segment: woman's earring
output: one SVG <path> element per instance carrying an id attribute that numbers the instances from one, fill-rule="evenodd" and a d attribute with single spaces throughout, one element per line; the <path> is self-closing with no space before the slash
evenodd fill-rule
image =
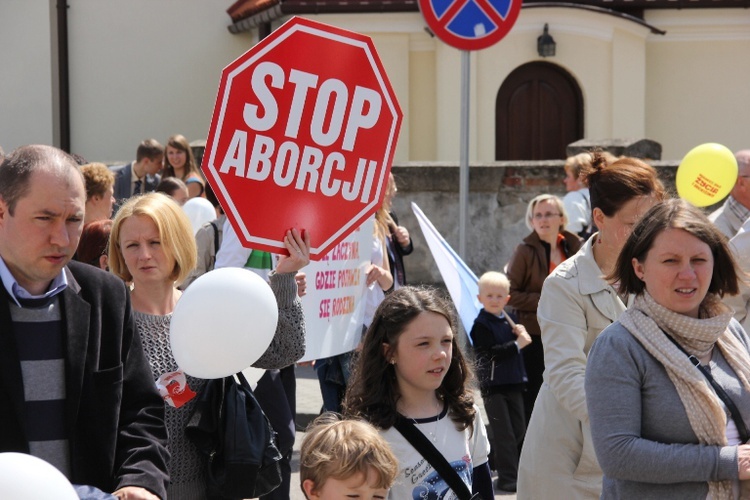
<path id="1" fill-rule="evenodd" d="M 393 358 L 390 359 L 390 364 L 394 365 L 396 364 L 396 360 Z"/>

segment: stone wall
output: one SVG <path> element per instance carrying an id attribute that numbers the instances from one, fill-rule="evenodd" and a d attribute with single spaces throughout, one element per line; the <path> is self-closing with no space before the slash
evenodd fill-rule
<path id="1" fill-rule="evenodd" d="M 528 202 L 538 194 L 551 193 L 562 197 L 565 193 L 563 161 L 527 162 L 497 162 L 471 165 L 469 176 L 469 199 L 466 256 L 462 256 L 469 267 L 478 275 L 489 270 L 501 270 L 509 260 L 515 248 L 530 231 L 523 222 Z M 399 191 L 393 202 L 393 208 L 400 221 L 410 232 L 415 248 L 413 254 L 405 258 L 407 277 L 410 284 L 424 283 L 435 284 L 443 282 L 409 204 L 415 202 L 451 246 L 458 252 L 459 228 L 459 167 L 457 163 L 410 163 L 393 165 L 393 171 Z M 675 194 L 674 180 L 677 162 L 657 161 L 650 163 L 655 167 L 668 190 Z"/>

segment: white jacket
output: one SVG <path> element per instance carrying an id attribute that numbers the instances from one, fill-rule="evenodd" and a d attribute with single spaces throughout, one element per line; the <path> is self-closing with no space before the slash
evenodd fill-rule
<path id="1" fill-rule="evenodd" d="M 576 499 L 598 499 L 601 492 L 602 474 L 594 453 L 591 439 L 584 386 L 587 355 L 592 344 L 601 331 L 615 321 L 627 307 L 614 290 L 602 277 L 602 272 L 594 260 L 592 246 L 596 238 L 595 234 L 585 244 L 578 253 L 558 266 L 544 283 L 537 313 L 544 347 L 545 366 L 544 381 L 536 401 L 520 457 L 517 498 L 538 500 L 555 498 Z"/>
<path id="2" fill-rule="evenodd" d="M 563 204 L 568 218 L 568 222 L 565 228 L 567 231 L 578 234 L 584 229 L 588 228 L 591 224 L 591 218 L 592 216 L 590 204 L 590 196 L 588 188 L 583 188 L 579 190 L 568 192 L 563 198 Z"/>

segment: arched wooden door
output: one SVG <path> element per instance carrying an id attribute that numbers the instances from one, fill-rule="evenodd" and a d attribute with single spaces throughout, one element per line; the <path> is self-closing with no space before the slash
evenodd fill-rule
<path id="1" fill-rule="evenodd" d="M 559 66 L 550 63 L 538 61 L 525 64 L 515 69 L 505 80 L 498 91 L 496 105 L 496 160 L 537 160 L 566 158 L 566 145 L 583 138 L 583 100 L 580 88 L 572 76 Z"/>

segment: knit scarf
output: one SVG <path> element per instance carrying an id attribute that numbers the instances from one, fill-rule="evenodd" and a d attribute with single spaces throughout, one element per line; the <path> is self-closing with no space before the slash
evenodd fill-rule
<path id="1" fill-rule="evenodd" d="M 701 305 L 698 319 L 677 313 L 658 304 L 645 290 L 621 317 L 620 322 L 643 346 L 650 354 L 662 364 L 675 387 L 685 408 L 691 426 L 701 444 L 727 446 L 726 433 L 727 418 L 723 405 L 705 377 L 692 363 L 663 333 L 662 329 L 674 339 L 689 353 L 698 357 L 705 356 L 716 345 L 745 388 L 750 392 L 750 356 L 739 341 L 727 328 L 732 316 L 731 309 L 721 303 L 716 296 L 708 295 Z M 709 494 L 713 500 L 732 499 L 732 482 L 728 481 L 709 482 Z"/>

